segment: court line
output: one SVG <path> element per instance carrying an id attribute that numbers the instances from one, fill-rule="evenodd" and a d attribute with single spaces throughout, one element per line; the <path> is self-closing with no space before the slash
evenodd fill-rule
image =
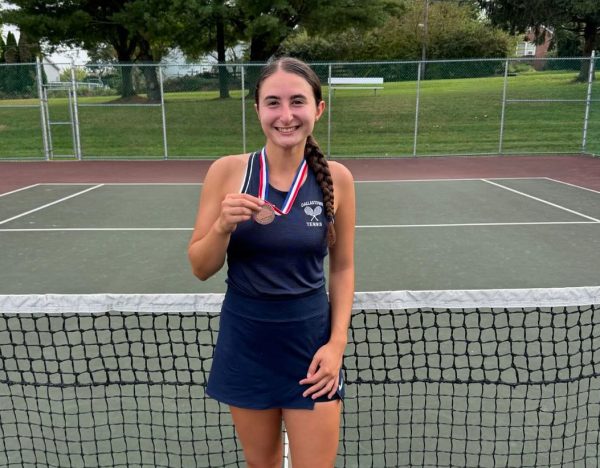
<path id="1" fill-rule="evenodd" d="M 595 193 L 600 194 L 600 191 L 577 185 L 548 177 L 544 178 L 550 181 L 566 185 L 576 188 L 588 191 Z"/>
<path id="2" fill-rule="evenodd" d="M 487 179 L 480 179 L 487 183 L 512 192 L 520 195 L 540 202 L 559 209 L 566 211 L 584 218 L 589 219 L 597 223 L 600 223 L 600 220 L 576 211 L 548 201 L 525 193 L 502 185 Z"/>
<path id="3" fill-rule="evenodd" d="M 531 222 L 497 223 L 463 223 L 441 224 L 407 224 L 385 225 L 357 225 L 355 229 L 392 228 L 413 228 L 436 227 L 459 227 L 514 226 L 559 225 L 594 225 L 599 223 L 591 221 L 583 221 L 561 222 Z M 0 229 L 0 232 L 96 232 L 119 232 L 168 231 L 192 231 L 194 228 L 153 228 L 148 228 L 26 228 Z"/>
<path id="4" fill-rule="evenodd" d="M 24 187 L 8 192 L 0 194 L 0 198 L 1 197 L 12 194 L 35 187 L 41 185 L 39 184 L 34 184 L 32 185 L 31 185 Z"/>
<path id="5" fill-rule="evenodd" d="M 157 182 L 133 182 L 129 183 L 125 182 L 122 183 L 118 182 L 112 182 L 98 183 L 100 182 L 89 183 L 83 182 L 85 183 L 68 182 L 66 183 L 57 182 L 53 183 L 42 183 L 36 185 L 61 186 L 88 186 L 100 184 L 104 186 L 181 186 L 192 186 L 203 185 L 203 183 L 189 183 L 167 182 L 163 183 Z"/>
<path id="6" fill-rule="evenodd" d="M 393 183 L 416 182 L 451 182 L 474 181 L 481 181 L 486 179 L 478 178 L 439 178 L 437 179 L 434 178 L 430 179 L 401 179 L 379 180 L 355 180 L 354 182 L 359 184 L 368 183 Z M 534 180 L 547 179 L 544 177 L 503 177 L 501 178 L 491 178 L 487 180 Z"/>
<path id="7" fill-rule="evenodd" d="M 51 206 L 57 204 L 85 193 L 103 186 L 103 183 L 98 185 L 94 186 L 84 190 L 44 205 L 12 217 L 4 220 L 0 221 L 0 225 L 4 224 L 27 215 L 41 210 Z"/>

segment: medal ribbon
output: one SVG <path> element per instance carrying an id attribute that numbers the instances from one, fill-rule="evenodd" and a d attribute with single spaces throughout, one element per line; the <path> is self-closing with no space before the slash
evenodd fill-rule
<path id="1" fill-rule="evenodd" d="M 302 183 L 306 176 L 308 168 L 306 160 L 303 159 L 295 174 L 292 184 L 281 209 L 268 202 L 268 168 L 266 158 L 266 148 L 262 148 L 260 155 L 260 166 L 259 189 L 259 198 L 270 204 L 278 216 L 285 215 L 289 213 L 298 194 Z"/>

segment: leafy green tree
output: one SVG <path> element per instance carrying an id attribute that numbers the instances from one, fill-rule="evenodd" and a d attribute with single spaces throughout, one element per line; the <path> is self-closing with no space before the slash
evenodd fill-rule
<path id="1" fill-rule="evenodd" d="M 424 13 L 422 1 L 412 1 L 401 15 L 392 16 L 381 26 L 365 31 L 354 28 L 341 33 L 324 36 L 310 36 L 305 33 L 294 35 L 284 42 L 282 49 L 287 53 L 300 56 L 308 60 L 341 60 L 345 61 L 362 60 L 416 60 L 421 59 L 424 45 L 427 59 L 491 58 L 507 56 L 513 45 L 513 39 L 506 33 L 490 26 L 488 22 L 480 19 L 472 5 L 455 2 L 433 2 L 429 4 L 427 38 L 423 27 Z"/>
<path id="2" fill-rule="evenodd" d="M 588 58 L 593 51 L 600 46 L 600 2 L 594 0 L 478 0 L 494 23 L 499 25 L 512 32 L 525 32 L 528 28 L 532 28 L 538 40 L 543 41 L 547 30 L 543 26 L 555 28 L 560 38 L 562 31 L 576 33 L 581 39 L 581 45 L 580 54 Z M 583 61 L 580 70 L 578 80 L 587 81 L 589 70 L 589 61 Z M 561 36 L 569 37 L 568 33 Z"/>
<path id="3" fill-rule="evenodd" d="M 0 88 L 4 94 L 13 96 L 19 93 L 20 87 L 19 69 L 16 65 L 19 61 L 19 52 L 16 39 L 13 33 L 9 32 L 6 39 L 6 43 L 4 47 L 4 61 L 8 66 L 2 66 L 3 71 L 0 82 Z"/>
<path id="4" fill-rule="evenodd" d="M 43 0 L 8 0 L 10 5 L 18 8 L 0 12 L 0 21 L 9 22 L 16 25 L 36 40 L 47 41 L 51 46 L 66 45 L 80 47 L 88 51 L 93 51 L 107 44 L 111 46 L 117 61 L 122 66 L 121 94 L 124 98 L 135 95 L 132 77 L 131 63 L 149 64 L 159 61 L 170 48 L 176 45 L 177 39 L 186 34 L 192 34 L 199 28 L 186 20 L 191 17 L 188 13 L 202 4 L 203 0 L 176 1 L 172 0 L 125 0 L 110 2 L 98 0 L 74 0 L 67 2 L 47 2 Z M 148 96 L 152 101 L 160 97 L 155 67 L 145 66 L 143 70 Z"/>
<path id="5" fill-rule="evenodd" d="M 5 63 L 4 55 L 5 47 L 5 43 L 3 39 L 1 33 L 0 35 L 0 64 L 3 63 Z M 0 31 L 1 32 L 1 28 Z"/>

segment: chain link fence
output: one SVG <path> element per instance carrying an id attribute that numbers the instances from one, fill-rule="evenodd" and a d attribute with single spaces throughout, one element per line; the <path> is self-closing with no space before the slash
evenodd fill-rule
<path id="1" fill-rule="evenodd" d="M 599 85 L 595 79 L 595 59 L 589 58 L 534 59 L 497 59 L 376 63 L 312 63 L 322 82 L 327 111 L 315 130 L 316 139 L 331 157 L 408 157 L 438 155 L 552 154 L 600 154 L 600 126 Z M 60 65 L 62 79 L 52 78 L 44 65 L 38 64 L 0 64 L 0 159 L 174 159 L 211 158 L 254 150 L 265 144 L 254 110 L 253 88 L 262 64 L 155 64 L 141 65 L 91 64 L 79 67 Z"/>

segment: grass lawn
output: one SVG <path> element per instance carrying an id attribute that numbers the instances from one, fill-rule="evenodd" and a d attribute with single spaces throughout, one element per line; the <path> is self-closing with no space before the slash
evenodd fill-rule
<path id="1" fill-rule="evenodd" d="M 417 146 L 417 155 L 470 154 L 499 153 L 504 77 L 422 81 L 420 86 Z M 330 104 L 331 119 L 330 152 L 332 156 L 412 156 L 415 128 L 416 85 L 414 81 L 384 83 L 386 88 L 375 95 L 371 90 L 337 90 Z M 182 92 L 165 94 L 165 113 L 168 154 L 171 158 L 214 157 L 243 151 L 242 92 L 233 90 L 229 99 L 219 100 L 217 92 Z M 110 104 L 117 96 L 79 97 L 79 117 L 83 158 L 162 158 L 164 153 L 161 107 L 141 107 L 85 106 L 91 104 Z M 585 102 L 506 102 L 502 149 L 506 153 L 568 153 L 581 151 Z M 36 100 L 0 100 L 0 158 L 44 158 L 39 108 L 15 108 L 10 105 L 39 105 Z M 575 72 L 534 72 L 508 77 L 507 99 L 584 100 L 588 85 L 574 82 Z M 246 99 L 246 149 L 250 151 L 262 146 L 263 140 L 251 99 Z M 593 103 L 590 114 L 587 151 L 600 153 L 600 105 Z M 52 136 L 56 154 L 73 154 L 70 126 L 53 126 Z M 53 98 L 49 108 L 51 120 L 68 120 L 67 98 Z M 324 150 L 328 147 L 327 114 L 314 133 Z M 600 84 L 594 82 L 592 98 L 600 99 Z"/>

